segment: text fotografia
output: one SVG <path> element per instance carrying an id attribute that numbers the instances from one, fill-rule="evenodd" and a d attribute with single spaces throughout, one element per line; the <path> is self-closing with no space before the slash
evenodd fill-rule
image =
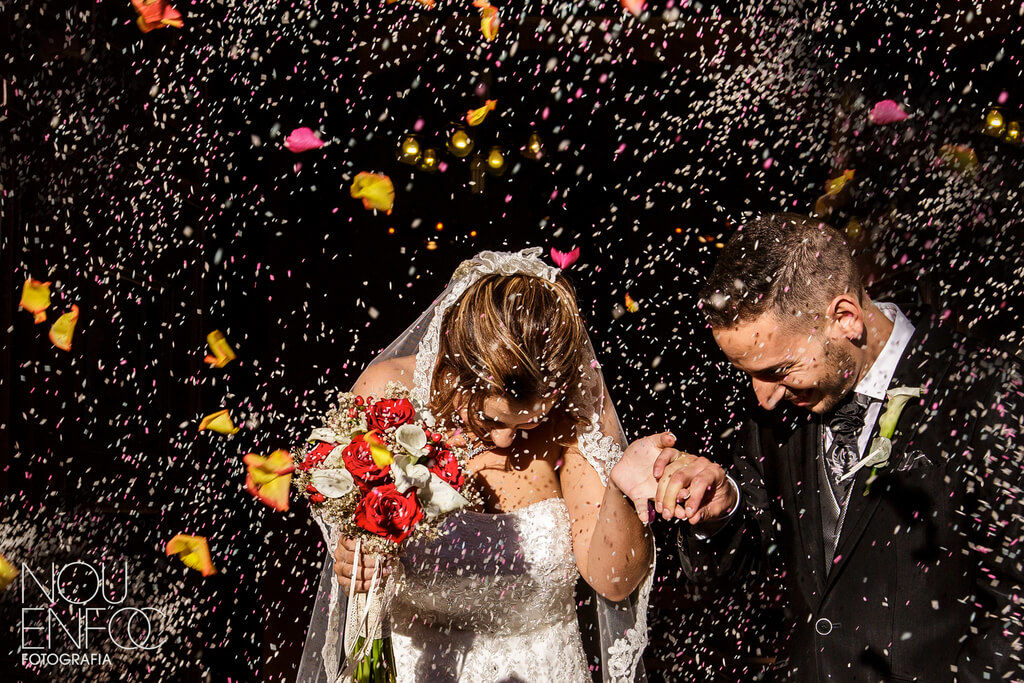
<path id="1" fill-rule="evenodd" d="M 23 665 L 97 665 L 110 663 L 110 652 L 155 650 L 164 643 L 163 627 L 164 615 L 158 608 L 128 604 L 129 571 L 127 561 L 95 564 L 81 561 L 35 568 L 22 563 L 20 576 L 21 602 L 21 657 Z"/>
<path id="2" fill-rule="evenodd" d="M 53 666 L 57 665 L 66 666 L 89 666 L 109 664 L 111 660 L 109 654 L 89 653 L 41 653 L 37 652 L 29 653 L 23 652 L 21 656 L 22 666 Z"/>

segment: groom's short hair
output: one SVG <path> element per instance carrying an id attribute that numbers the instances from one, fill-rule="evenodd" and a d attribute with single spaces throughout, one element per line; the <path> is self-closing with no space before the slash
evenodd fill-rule
<path id="1" fill-rule="evenodd" d="M 782 318 L 804 317 L 812 320 L 839 294 L 849 292 L 861 297 L 862 289 L 861 276 L 848 244 L 840 232 L 820 220 L 794 213 L 774 213 L 760 216 L 744 224 L 727 242 L 700 296 L 700 305 L 712 328 L 729 328 L 752 320 L 769 311 Z"/>

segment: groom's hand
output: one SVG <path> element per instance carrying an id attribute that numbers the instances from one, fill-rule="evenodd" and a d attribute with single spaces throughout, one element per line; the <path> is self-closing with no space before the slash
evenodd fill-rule
<path id="1" fill-rule="evenodd" d="M 667 449 L 659 455 L 654 465 L 654 475 L 658 481 L 654 508 L 666 519 L 676 518 L 688 520 L 691 525 L 708 523 L 712 525 L 732 510 L 736 502 L 736 492 L 727 479 L 723 468 L 706 458 L 678 452 L 674 449 Z M 676 505 L 681 501 L 685 501 L 685 505 Z"/>

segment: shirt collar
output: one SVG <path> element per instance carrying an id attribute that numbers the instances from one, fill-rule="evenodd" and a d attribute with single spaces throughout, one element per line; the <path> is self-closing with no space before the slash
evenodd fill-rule
<path id="1" fill-rule="evenodd" d="M 898 364 L 914 332 L 914 326 L 895 304 L 880 301 L 876 306 L 894 325 L 893 329 L 877 358 L 855 388 L 855 393 L 866 396 L 879 401 L 884 399 Z"/>

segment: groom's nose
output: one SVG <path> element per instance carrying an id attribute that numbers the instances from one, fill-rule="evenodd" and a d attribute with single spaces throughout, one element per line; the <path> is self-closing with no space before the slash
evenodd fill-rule
<path id="1" fill-rule="evenodd" d="M 769 382 L 752 377 L 751 379 L 754 391 L 759 404 L 766 410 L 772 410 L 781 400 L 785 393 L 784 387 L 777 382 Z"/>

